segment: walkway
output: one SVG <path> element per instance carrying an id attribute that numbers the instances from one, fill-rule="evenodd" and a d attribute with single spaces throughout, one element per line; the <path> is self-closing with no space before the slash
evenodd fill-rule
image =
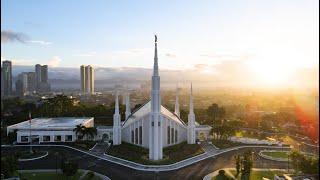
<path id="1" fill-rule="evenodd" d="M 104 154 L 108 148 L 109 146 L 109 144 L 105 142 L 97 142 L 95 146 L 91 149 L 89 150 L 92 152 L 96 154 Z"/>

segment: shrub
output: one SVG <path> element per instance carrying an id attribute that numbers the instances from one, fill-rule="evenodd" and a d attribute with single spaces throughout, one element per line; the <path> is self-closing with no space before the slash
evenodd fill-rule
<path id="1" fill-rule="evenodd" d="M 61 167 L 63 174 L 67 176 L 71 176 L 75 174 L 78 170 L 78 163 L 76 161 L 72 160 L 65 160 L 67 161 L 63 161 L 61 165 Z"/>
<path id="2" fill-rule="evenodd" d="M 86 174 L 86 176 L 89 180 L 90 179 L 94 178 L 95 174 L 94 172 L 90 171 Z"/>

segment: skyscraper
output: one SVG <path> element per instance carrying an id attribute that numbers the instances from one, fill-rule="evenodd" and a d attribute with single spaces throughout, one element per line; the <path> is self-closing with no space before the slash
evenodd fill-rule
<path id="1" fill-rule="evenodd" d="M 85 66 L 83 65 L 81 66 L 80 67 L 80 76 L 81 84 L 81 88 L 80 88 L 82 93 L 84 94 L 85 92 L 85 88 L 86 84 L 85 79 Z"/>
<path id="2" fill-rule="evenodd" d="M 40 64 L 36 64 L 35 67 L 35 71 L 36 91 L 41 92 L 46 92 L 50 91 L 50 85 L 48 81 L 48 66 L 46 65 L 41 66 Z"/>
<path id="3" fill-rule="evenodd" d="M 1 74 L 2 77 L 3 93 L 4 96 L 8 96 L 12 94 L 12 65 L 11 61 L 6 61 L 8 60 L 4 61 L 3 60 Z"/>
<path id="4" fill-rule="evenodd" d="M 25 96 L 27 94 L 28 88 L 28 73 L 25 72 L 18 74 L 18 78 L 15 84 L 16 84 L 16 95 L 21 96 Z"/>
<path id="5" fill-rule="evenodd" d="M 80 65 L 80 70 L 81 88 L 81 92 L 84 94 L 93 94 L 94 92 L 94 70 L 90 65 L 86 66 L 82 65 L 81 67 Z"/>

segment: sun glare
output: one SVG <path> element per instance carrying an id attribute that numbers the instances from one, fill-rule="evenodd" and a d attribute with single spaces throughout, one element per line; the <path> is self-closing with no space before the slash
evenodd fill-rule
<path id="1" fill-rule="evenodd" d="M 288 65 L 282 64 L 280 62 L 257 61 L 249 63 L 249 65 L 253 73 L 253 77 L 251 77 L 261 83 L 263 83 L 267 85 L 288 85 L 290 82 L 290 77 L 294 69 L 293 67 Z"/>

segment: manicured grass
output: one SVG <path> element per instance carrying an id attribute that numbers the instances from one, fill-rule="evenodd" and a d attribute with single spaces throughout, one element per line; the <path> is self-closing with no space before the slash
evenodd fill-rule
<path id="1" fill-rule="evenodd" d="M 274 179 L 274 175 L 282 175 L 286 173 L 285 171 L 260 171 L 252 170 L 250 174 L 250 180 L 256 180 L 260 179 L 259 180 L 263 178 Z M 236 178 L 236 170 L 230 170 L 229 172 L 233 174 Z M 237 178 L 239 180 L 241 179 L 241 174 L 239 174 Z"/>
<path id="2" fill-rule="evenodd" d="M 253 132 L 249 131 L 245 131 L 241 130 L 243 131 L 237 131 L 235 135 L 237 137 L 242 137 L 253 138 L 261 140 L 266 139 L 267 136 L 265 134 L 261 133 Z"/>
<path id="3" fill-rule="evenodd" d="M 35 180 L 58 180 L 56 179 L 63 180 L 78 180 L 83 173 L 78 171 L 74 176 L 70 177 L 68 177 L 60 173 L 56 174 L 55 172 L 38 172 L 30 173 L 32 172 L 24 173 L 20 173 L 20 179 Z"/>
<path id="4" fill-rule="evenodd" d="M 28 150 L 26 151 L 24 151 L 18 152 L 18 155 L 19 159 L 28 159 L 40 157 L 46 154 L 48 152 L 44 151 L 35 151 L 32 153 Z"/>
<path id="5" fill-rule="evenodd" d="M 148 160 L 149 150 L 135 145 L 123 142 L 121 143 L 123 144 L 116 146 L 111 147 L 107 150 L 107 154 L 128 160 L 139 163 L 151 165 L 152 164 L 156 165 L 165 164 L 171 164 L 194 156 L 200 154 L 204 152 L 201 147 L 197 144 L 192 145 L 185 142 L 169 147 L 163 149 L 163 160 L 157 161 L 152 161 Z"/>
<path id="6" fill-rule="evenodd" d="M 215 146 L 221 149 L 223 149 L 237 146 L 244 145 L 245 145 L 245 144 L 237 142 L 233 142 L 228 140 L 221 140 L 213 139 L 212 142 Z"/>
<path id="7" fill-rule="evenodd" d="M 287 159 L 288 157 L 288 152 L 282 151 L 271 151 L 267 152 L 262 152 L 263 155 L 269 156 L 274 158 L 278 158 Z"/>

